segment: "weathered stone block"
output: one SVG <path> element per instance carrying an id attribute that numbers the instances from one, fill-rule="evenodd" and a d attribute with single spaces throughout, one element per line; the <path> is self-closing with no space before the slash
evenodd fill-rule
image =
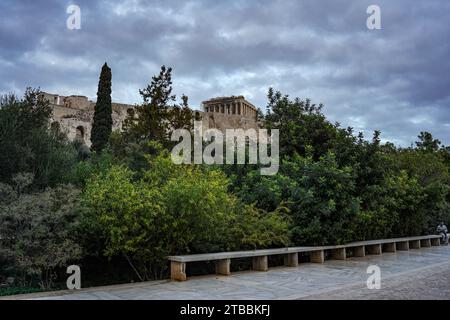
<path id="1" fill-rule="evenodd" d="M 175 261 L 171 261 L 171 279 L 174 280 L 181 281 L 185 281 L 186 279 L 186 263 Z"/>
<path id="2" fill-rule="evenodd" d="M 285 256 L 285 265 L 289 266 L 290 267 L 297 267 L 298 265 L 298 253 L 290 253 Z"/>
<path id="3" fill-rule="evenodd" d="M 215 262 L 215 266 L 216 274 L 226 275 L 230 275 L 230 259 L 220 259 L 222 260 L 218 260 Z"/>
<path id="4" fill-rule="evenodd" d="M 252 266 L 253 270 L 258 271 L 264 271 L 264 272 L 268 270 L 268 257 L 266 256 L 261 256 L 259 257 L 253 257 L 252 262 Z"/>

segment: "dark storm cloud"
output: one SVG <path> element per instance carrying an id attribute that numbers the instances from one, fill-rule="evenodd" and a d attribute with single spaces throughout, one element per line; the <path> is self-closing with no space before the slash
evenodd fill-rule
<path id="1" fill-rule="evenodd" d="M 198 107 L 202 100 L 219 95 L 243 94 L 258 106 L 265 108 L 267 87 L 272 86 L 290 95 L 325 103 L 325 114 L 332 120 L 370 135 L 373 130 L 380 129 L 384 139 L 406 146 L 413 142 L 420 131 L 429 130 L 446 144 L 450 144 L 450 77 L 450 41 L 450 29 L 447 22 L 450 3 L 444 0 L 413 2 L 405 0 L 372 0 L 344 1 L 340 0 L 304 1 L 273 0 L 249 1 L 141 1 L 135 0 L 113 1 L 74 1 L 82 10 L 82 30 L 67 30 L 66 25 L 66 7 L 73 2 L 55 1 L 17 1 L 3 0 L 0 5 L 0 92 L 22 91 L 26 85 L 39 86 L 42 90 L 64 94 L 83 94 L 95 99 L 99 69 L 106 60 L 113 70 L 113 100 L 137 104 L 140 100 L 138 89 L 144 87 L 163 63 L 174 67 L 174 88 L 177 94 L 189 94 L 192 107 Z M 372 3 L 381 7 L 382 30 L 371 31 L 366 28 L 367 8 Z"/>

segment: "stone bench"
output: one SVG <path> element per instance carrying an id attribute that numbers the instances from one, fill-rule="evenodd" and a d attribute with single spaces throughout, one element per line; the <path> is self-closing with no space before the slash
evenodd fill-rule
<path id="1" fill-rule="evenodd" d="M 252 269 L 256 271 L 268 271 L 268 256 L 273 255 L 284 255 L 284 261 L 287 266 L 294 267 L 298 267 L 298 253 L 309 253 L 311 263 L 324 263 L 325 259 L 325 252 L 330 253 L 331 259 L 344 260 L 347 258 L 347 251 L 351 251 L 353 257 L 364 257 L 366 254 L 379 255 L 385 252 L 389 252 L 393 253 L 399 250 L 420 249 L 421 247 L 440 246 L 440 235 L 428 235 L 425 236 L 385 239 L 354 242 L 342 245 L 326 246 L 292 247 L 244 251 L 224 252 L 200 254 L 169 256 L 168 259 L 171 265 L 171 280 L 186 281 L 186 264 L 190 262 L 209 261 L 215 261 L 215 274 L 230 275 L 230 269 L 231 259 L 242 258 L 252 258 Z"/>

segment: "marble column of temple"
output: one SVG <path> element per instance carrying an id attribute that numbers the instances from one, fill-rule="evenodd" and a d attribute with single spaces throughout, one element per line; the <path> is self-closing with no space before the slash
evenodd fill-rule
<path id="1" fill-rule="evenodd" d="M 257 116 L 257 110 L 255 110 L 253 106 L 248 103 L 240 98 L 238 98 L 233 100 L 233 99 L 221 101 L 215 101 L 213 100 L 206 104 L 205 109 L 206 112 L 216 113 L 220 113 L 228 115 L 238 115 L 247 117 L 252 118 Z"/>

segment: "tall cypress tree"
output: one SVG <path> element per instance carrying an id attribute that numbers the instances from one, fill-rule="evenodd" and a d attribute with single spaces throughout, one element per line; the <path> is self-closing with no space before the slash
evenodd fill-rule
<path id="1" fill-rule="evenodd" d="M 91 133 L 92 150 L 99 152 L 106 146 L 112 131 L 112 115 L 111 92 L 111 84 L 112 76 L 111 71 L 106 62 L 102 68 L 98 86 L 97 99 Z"/>

